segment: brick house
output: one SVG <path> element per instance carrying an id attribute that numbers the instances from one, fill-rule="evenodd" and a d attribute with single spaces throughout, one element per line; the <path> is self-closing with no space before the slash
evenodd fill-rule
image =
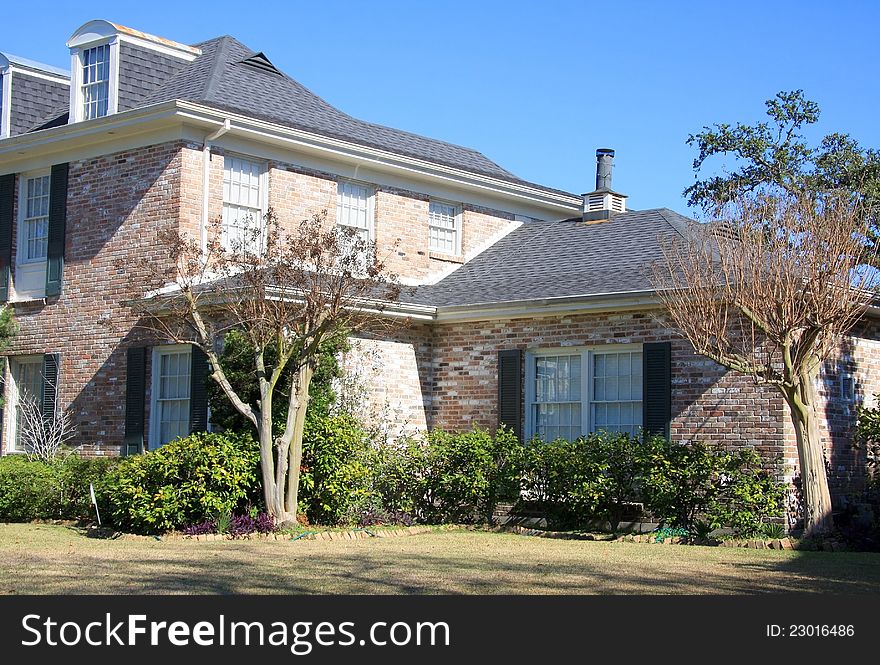
<path id="1" fill-rule="evenodd" d="M 6 356 L 1 454 L 21 452 L 16 413 L 22 395 L 40 396 L 44 409 L 72 408 L 77 426 L 77 444 L 89 455 L 113 455 L 154 448 L 179 435 L 208 426 L 202 383 L 207 367 L 189 348 L 142 336 L 122 304 L 125 278 L 117 264 L 132 255 L 166 261 L 156 232 L 170 225 L 205 240 L 209 220 L 222 218 L 224 237 L 235 238 L 246 215 L 260 216 L 269 208 L 291 223 L 325 209 L 330 220 L 373 239 L 405 283 L 413 285 L 393 312 L 409 323 L 388 337 L 355 339 L 344 364 L 366 387 L 365 407 L 392 414 L 398 429 L 496 427 L 500 421 L 525 436 L 572 436 L 599 429 L 664 431 L 677 441 L 704 440 L 757 447 L 788 478 L 797 464 L 793 435 L 781 397 L 698 356 L 662 322 L 644 268 L 658 257 L 659 239 L 681 233 L 689 220 L 667 209 L 627 211 L 626 197 L 611 190 L 611 151 L 599 150 L 596 190 L 581 196 L 522 180 L 474 150 L 358 120 L 333 107 L 276 68 L 268 57 L 227 36 L 188 46 L 97 19 L 76 30 L 69 41 L 71 72 L 3 54 L 0 64 L 0 296 L 14 308 L 20 330 Z M 872 312 L 824 372 L 825 432 L 832 471 L 844 476 L 861 468 L 846 439 L 858 405 L 876 391 L 880 354 L 877 321 Z"/>

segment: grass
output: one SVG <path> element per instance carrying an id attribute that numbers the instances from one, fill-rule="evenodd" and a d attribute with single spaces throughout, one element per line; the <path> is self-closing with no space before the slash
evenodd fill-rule
<path id="1" fill-rule="evenodd" d="M 380 594 L 743 594 L 788 592 L 833 593 L 880 593 L 880 554 L 804 552 L 605 542 L 553 540 L 499 533 L 451 531 L 396 538 L 343 541 L 236 541 L 202 542 L 87 538 L 75 529 L 54 525 L 0 524 L 0 594 L 151 594 L 184 593 L 213 594 L 265 593 Z"/>

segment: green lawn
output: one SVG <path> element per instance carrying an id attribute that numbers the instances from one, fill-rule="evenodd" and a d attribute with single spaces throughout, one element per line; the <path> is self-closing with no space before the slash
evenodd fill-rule
<path id="1" fill-rule="evenodd" d="M 819 593 L 880 593 L 880 554 L 803 552 L 624 543 L 555 540 L 496 533 L 450 531 L 403 537 L 347 541 L 232 541 L 214 542 L 94 539 L 62 526 L 0 523 L 0 594 L 257 593 L 316 593 L 393 594 L 426 593 L 481 594 L 732 594 L 795 591 Z"/>

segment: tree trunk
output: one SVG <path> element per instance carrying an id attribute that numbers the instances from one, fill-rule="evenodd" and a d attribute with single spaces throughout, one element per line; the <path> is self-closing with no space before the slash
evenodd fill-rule
<path id="1" fill-rule="evenodd" d="M 795 432 L 800 470 L 803 505 L 804 535 L 813 536 L 829 533 L 833 528 L 831 500 L 827 477 L 824 452 L 818 429 L 818 417 L 816 407 L 815 381 L 818 374 L 818 365 L 815 371 L 802 374 L 794 389 L 786 396 L 789 403 L 791 419 Z"/>
<path id="2" fill-rule="evenodd" d="M 260 416 L 260 421 L 258 433 L 259 439 L 264 497 L 268 513 L 280 521 L 282 520 L 283 504 L 278 501 L 277 488 L 275 478 L 275 465 L 271 418 L 271 410 L 268 416 L 261 409 Z"/>
<path id="3" fill-rule="evenodd" d="M 304 427 L 309 398 L 309 390 L 313 372 L 311 364 L 307 362 L 299 370 L 294 388 L 296 392 L 295 415 L 293 422 L 293 433 L 288 453 L 289 457 L 286 499 L 285 503 L 288 511 L 296 515 L 298 510 L 298 492 L 302 460 Z"/>

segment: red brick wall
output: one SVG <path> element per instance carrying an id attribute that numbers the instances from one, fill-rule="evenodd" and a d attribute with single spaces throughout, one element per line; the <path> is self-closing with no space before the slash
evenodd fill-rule
<path id="1" fill-rule="evenodd" d="M 181 170 L 185 152 L 183 143 L 173 142 L 70 163 L 64 276 L 61 296 L 14 305 L 19 329 L 8 356 L 61 352 L 60 399 L 62 407 L 72 405 L 78 432 L 76 441 L 89 454 L 116 454 L 122 442 L 125 401 L 125 349 L 130 343 L 143 344 L 146 334 L 133 328 L 135 321 L 120 302 L 131 296 L 129 277 L 142 279 L 144 289 L 152 288 L 145 270 L 138 277 L 136 264 L 127 259 L 134 256 L 159 264 L 168 257 L 159 240 L 158 230 L 177 223 L 181 215 Z M 196 206 L 195 200 L 186 200 L 185 206 Z"/>
<path id="2" fill-rule="evenodd" d="M 439 326 L 434 336 L 433 391 L 431 424 L 436 427 L 459 430 L 474 427 L 493 428 L 497 426 L 497 350 L 502 349 L 528 349 L 639 343 L 672 340 L 673 412 L 671 431 L 674 439 L 683 442 L 700 440 L 730 446 L 749 445 L 780 465 L 789 452 L 786 447 L 782 401 L 773 390 L 755 385 L 750 379 L 729 373 L 714 363 L 695 355 L 688 343 L 677 338 L 649 312 L 624 312 L 453 324 Z"/>

